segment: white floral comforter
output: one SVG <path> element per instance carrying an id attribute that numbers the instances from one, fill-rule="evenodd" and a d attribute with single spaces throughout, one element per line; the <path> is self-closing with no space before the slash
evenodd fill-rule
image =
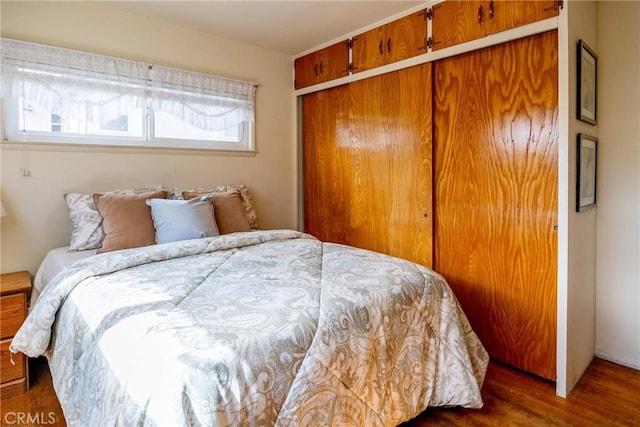
<path id="1" fill-rule="evenodd" d="M 9 348 L 33 357 L 46 353 L 65 417 L 69 426 L 143 425 L 148 426 L 278 425 L 285 426 L 327 425 L 392 426 L 412 418 L 429 406 L 454 405 L 477 408 L 482 405 L 480 390 L 489 359 L 444 279 L 433 271 L 406 261 L 355 248 L 321 242 L 303 233 L 282 230 L 242 233 L 108 253 L 77 262 L 62 272 L 47 286 Z"/>

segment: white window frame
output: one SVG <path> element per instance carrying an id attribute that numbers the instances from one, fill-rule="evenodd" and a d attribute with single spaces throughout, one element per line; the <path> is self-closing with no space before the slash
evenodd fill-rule
<path id="1" fill-rule="evenodd" d="M 185 75 L 188 81 L 204 81 L 206 85 L 211 81 L 233 86 L 239 84 L 246 92 L 251 84 L 251 95 L 245 94 L 240 102 L 250 106 L 251 112 L 250 117 L 238 122 L 240 141 L 186 139 L 161 137 L 154 135 L 154 116 L 152 95 L 154 83 L 150 77 L 146 81 L 146 91 L 148 95 L 142 114 L 142 133 L 140 137 L 128 135 L 111 135 L 70 133 L 39 130 L 19 130 L 20 101 L 17 95 L 12 96 L 5 92 L 6 79 L 3 60 L 3 95 L 2 99 L 3 115 L 3 126 L 2 143 L 25 143 L 79 145 L 114 146 L 157 148 L 186 149 L 250 152 L 255 152 L 255 120 L 253 116 L 255 105 L 255 90 L 258 84 L 158 66 L 164 72 L 174 72 L 180 77 Z M 31 46 L 53 52 L 52 57 L 57 60 L 56 54 L 70 53 L 77 56 L 88 55 L 101 58 L 112 58 L 121 61 L 129 61 L 116 58 L 103 56 L 3 38 L 3 43 L 7 40 L 17 46 Z M 169 86 L 178 87 L 182 94 L 199 94 L 198 90 L 206 91 L 207 89 L 194 88 L 195 92 L 191 92 L 191 85 Z M 136 62 L 135 65 L 153 69 L 154 65 Z M 177 85 L 174 81 L 166 83 L 158 82 L 162 85 Z M 234 99 L 236 95 L 231 94 L 226 100 Z M 145 89 L 143 80 L 139 87 Z M 188 103 L 183 98 L 178 101 Z M 47 59 L 40 61 L 45 64 Z M 205 94 L 210 92 L 200 92 Z"/>

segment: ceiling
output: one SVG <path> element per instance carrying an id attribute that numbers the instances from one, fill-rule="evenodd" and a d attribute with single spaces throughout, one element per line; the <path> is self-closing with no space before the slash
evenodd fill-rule
<path id="1" fill-rule="evenodd" d="M 103 6 L 185 27 L 286 54 L 294 55 L 310 49 L 424 3 L 424 1 L 385 1 L 381 0 L 333 1 L 329 0 L 249 1 L 240 0 L 230 1 L 197 1 L 176 0 L 172 1 L 101 1 L 95 2 Z"/>

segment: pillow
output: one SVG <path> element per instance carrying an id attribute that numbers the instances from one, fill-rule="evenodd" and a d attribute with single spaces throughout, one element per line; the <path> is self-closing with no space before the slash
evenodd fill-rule
<path id="1" fill-rule="evenodd" d="M 102 226 L 102 218 L 98 212 L 95 205 L 92 194 L 69 193 L 65 193 L 63 197 L 68 207 L 72 228 L 69 248 L 69 252 L 99 248 L 104 237 Z M 139 194 L 162 190 L 161 186 L 154 188 L 140 188 L 134 189 L 114 190 L 103 193 L 107 194 Z"/>
<path id="2" fill-rule="evenodd" d="M 213 205 L 208 197 L 200 197 L 187 200 L 150 199 L 145 202 L 151 208 L 151 214 L 156 232 L 155 233 L 155 239 L 158 244 L 176 241 L 215 236 L 219 235 L 218 229 L 215 221 Z"/>
<path id="3" fill-rule="evenodd" d="M 101 253 L 117 250 L 151 245 L 155 244 L 155 231 L 151 214 L 151 209 L 146 203 L 146 199 L 157 198 L 165 198 L 167 194 L 165 190 L 137 195 L 116 194 L 108 193 L 97 193 L 93 195 L 95 205 L 103 220 L 102 225 L 104 236 L 101 247 L 96 252 Z"/>
<path id="4" fill-rule="evenodd" d="M 229 192 L 219 193 L 215 193 L 210 196 L 214 211 L 216 223 L 220 234 L 225 234 L 242 231 L 251 231 L 251 227 L 246 216 L 240 193 L 237 189 Z M 183 192 L 183 197 L 188 200 L 202 195 L 197 193 Z"/>
<path id="5" fill-rule="evenodd" d="M 222 193 L 237 190 L 240 194 L 244 211 L 251 228 L 255 230 L 259 228 L 257 217 L 247 186 L 243 185 L 222 185 L 218 186 L 189 189 L 183 189 L 175 188 L 170 198 L 177 199 L 184 199 L 184 194 L 185 192 L 193 194 L 204 195 L 212 195 L 218 193 Z"/>

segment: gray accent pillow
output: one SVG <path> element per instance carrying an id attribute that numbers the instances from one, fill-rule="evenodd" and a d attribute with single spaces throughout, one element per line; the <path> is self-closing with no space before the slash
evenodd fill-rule
<path id="1" fill-rule="evenodd" d="M 220 235 L 216 223 L 212 203 L 208 197 L 199 197 L 189 200 L 152 199 L 146 200 L 146 204 L 151 207 L 151 214 L 156 232 L 156 243 L 161 244 L 176 241 L 215 236 Z"/>

